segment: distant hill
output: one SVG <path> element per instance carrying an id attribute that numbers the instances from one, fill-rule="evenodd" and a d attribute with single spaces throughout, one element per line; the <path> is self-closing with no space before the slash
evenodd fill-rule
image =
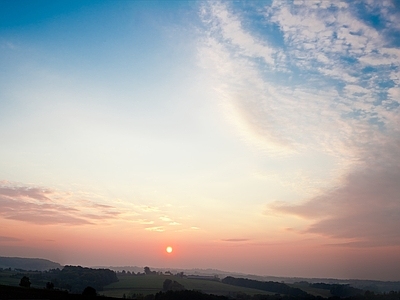
<path id="1" fill-rule="evenodd" d="M 34 270 L 43 271 L 51 269 L 62 268 L 60 264 L 46 259 L 34 258 L 7 257 L 1 257 L 0 255 L 0 268 L 22 269 L 23 270 Z"/>
<path id="2" fill-rule="evenodd" d="M 322 278 L 283 277 L 273 276 L 264 276 L 225 271 L 214 269 L 192 269 L 170 268 L 161 268 L 151 267 L 151 270 L 160 271 L 164 273 L 169 270 L 174 274 L 182 272 L 186 275 L 193 275 L 216 276 L 222 279 L 228 276 L 246 278 L 261 281 L 268 281 L 279 282 L 291 285 L 294 287 L 307 286 L 310 284 L 319 283 L 348 285 L 356 288 L 381 293 L 393 291 L 400 291 L 400 281 L 388 281 L 368 280 L 346 279 Z M 46 259 L 30 258 L 6 257 L 0 257 L 0 268 L 5 268 L 43 271 L 51 269 L 64 268 L 59 264 Z M 138 273 L 144 273 L 144 267 L 132 266 L 122 266 L 117 267 L 109 266 L 98 266 L 92 268 L 107 268 L 119 272 L 124 271 L 122 270 Z"/>
<path id="3" fill-rule="evenodd" d="M 151 267 L 151 270 L 160 271 L 164 273 L 169 270 L 174 274 L 182 272 L 186 275 L 194 275 L 217 276 L 222 279 L 228 276 L 246 278 L 261 281 L 266 281 L 281 282 L 295 286 L 307 284 L 305 285 L 316 283 L 339 284 L 345 285 L 349 285 L 355 288 L 381 293 L 393 291 L 400 291 L 400 281 L 388 281 L 370 280 L 348 279 L 322 278 L 285 277 L 271 276 L 264 276 L 233 272 L 224 271 L 216 269 L 192 269 L 170 268 L 163 268 Z M 114 267 L 110 266 L 106 267 L 102 266 L 97 268 L 108 268 L 115 271 L 120 272 L 124 270 L 136 273 L 139 272 L 143 273 L 143 267 L 133 266 Z"/>

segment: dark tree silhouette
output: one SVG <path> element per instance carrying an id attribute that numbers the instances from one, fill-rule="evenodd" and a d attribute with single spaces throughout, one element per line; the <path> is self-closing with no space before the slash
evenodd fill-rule
<path id="1" fill-rule="evenodd" d="M 97 290 L 97 291 L 102 290 L 103 287 L 113 282 L 117 282 L 118 280 L 115 272 L 111 270 L 107 269 L 95 269 L 87 268 L 79 266 L 65 266 L 57 277 L 60 284 L 56 287 L 65 288 L 75 293 L 80 293 L 85 287 L 90 286 Z"/>
<path id="2" fill-rule="evenodd" d="M 168 279 L 166 279 L 163 283 L 163 291 L 168 291 L 169 287 L 172 283 L 172 280 Z"/>
<path id="3" fill-rule="evenodd" d="M 88 286 L 83 290 L 82 295 L 85 297 L 96 297 L 97 295 L 96 289 L 90 286 Z"/>
<path id="4" fill-rule="evenodd" d="M 173 281 L 169 279 L 166 279 L 163 284 L 163 290 L 166 291 L 170 291 L 170 290 L 174 291 L 178 291 L 185 290 L 185 287 L 181 284 L 176 281 Z"/>
<path id="5" fill-rule="evenodd" d="M 28 277 L 27 276 L 23 276 L 20 281 L 19 286 L 24 287 L 25 287 L 29 288 L 31 284 L 31 283 Z"/>
<path id="6" fill-rule="evenodd" d="M 156 275 L 159 273 L 156 271 L 151 271 L 151 269 L 147 266 L 145 267 L 144 268 L 144 274 L 147 275 Z M 139 276 L 139 273 L 138 274 Z"/>
<path id="7" fill-rule="evenodd" d="M 52 290 L 53 288 L 54 290 L 54 284 L 51 282 L 47 282 L 46 285 L 46 289 Z"/>

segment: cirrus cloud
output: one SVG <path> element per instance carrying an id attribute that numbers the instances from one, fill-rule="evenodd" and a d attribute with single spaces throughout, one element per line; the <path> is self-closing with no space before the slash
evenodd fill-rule
<path id="1" fill-rule="evenodd" d="M 259 146 L 270 156 L 281 154 L 290 155 L 303 151 L 319 151 L 339 158 L 340 175 L 331 185 L 319 190 L 317 196 L 313 195 L 296 203 L 282 201 L 268 204 L 268 210 L 309 219 L 310 225 L 303 233 L 312 233 L 341 239 L 347 244 L 363 246 L 382 245 L 400 245 L 400 236 L 398 232 L 400 225 L 400 167 L 397 155 L 400 151 L 400 114 L 398 93 L 400 85 L 400 49 L 397 41 L 393 38 L 393 33 L 400 34 L 395 18 L 399 15 L 392 2 L 369 3 L 365 9 L 359 2 L 323 1 L 275 1 L 270 5 L 259 5 L 257 20 L 262 20 L 263 34 L 257 34 L 251 31 L 256 21 L 235 9 L 235 4 L 224 1 L 206 3 L 201 15 L 208 30 L 199 49 L 200 62 L 205 68 L 210 69 L 215 77 L 215 90 L 219 94 L 225 113 L 249 144 Z M 380 26 L 369 21 L 368 16 L 380 11 Z"/>
<path id="2" fill-rule="evenodd" d="M 4 182 L 0 188 L 0 217 L 6 219 L 21 221 L 41 225 L 59 224 L 66 225 L 82 225 L 93 224 L 115 218 L 120 214 L 114 207 L 93 202 L 89 200 L 85 200 L 70 194 L 50 189 L 38 187 L 34 187 Z"/>

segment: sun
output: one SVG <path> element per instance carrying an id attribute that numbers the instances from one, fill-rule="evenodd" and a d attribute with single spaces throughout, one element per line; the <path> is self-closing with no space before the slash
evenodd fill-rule
<path id="1" fill-rule="evenodd" d="M 166 249 L 167 254 L 168 253 L 171 253 L 173 250 L 174 249 L 170 246 L 169 245 Z"/>

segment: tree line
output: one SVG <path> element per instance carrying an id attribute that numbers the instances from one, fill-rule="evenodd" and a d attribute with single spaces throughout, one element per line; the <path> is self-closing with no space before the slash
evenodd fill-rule
<path id="1" fill-rule="evenodd" d="M 315 296 L 308 294 L 301 296 L 277 295 L 265 295 L 257 294 L 252 296 L 242 293 L 240 293 L 234 298 L 238 300 L 338 300 L 342 299 L 351 300 L 400 300 L 400 292 L 392 292 L 380 294 L 376 294 L 367 291 L 363 294 L 342 298 L 335 296 L 327 298 L 324 298 L 320 296 Z M 154 295 L 147 295 L 143 300 L 215 300 L 232 300 L 232 297 L 223 296 L 210 294 L 205 294 L 199 291 L 190 290 L 186 290 L 174 291 L 170 290 L 166 292 L 159 292 Z"/>
<path id="2" fill-rule="evenodd" d="M 222 278 L 222 283 L 243 287 L 256 289 L 275 293 L 282 294 L 295 297 L 305 297 L 309 295 L 308 293 L 298 288 L 291 287 L 286 284 L 277 282 L 269 281 L 268 282 L 260 281 L 244 278 L 237 278 L 229 276 L 223 279 Z"/>
<path id="3" fill-rule="evenodd" d="M 337 284 L 317 283 L 310 283 L 309 285 L 310 287 L 324 289 L 329 290 L 332 295 L 333 296 L 342 297 L 346 297 L 359 295 L 364 293 L 364 291 L 360 289 L 352 287 L 348 284 Z"/>
<path id="4" fill-rule="evenodd" d="M 74 293 L 81 293 L 86 287 L 90 286 L 99 291 L 103 290 L 103 287 L 114 282 L 118 281 L 116 273 L 109 269 L 96 269 L 78 266 L 66 266 L 62 269 L 55 269 L 44 272 L 31 272 L 24 274 L 19 273 L 13 276 L 22 277 L 20 284 L 22 286 L 29 287 L 31 283 L 35 285 L 43 284 L 48 289 L 60 289 L 67 290 Z"/>

